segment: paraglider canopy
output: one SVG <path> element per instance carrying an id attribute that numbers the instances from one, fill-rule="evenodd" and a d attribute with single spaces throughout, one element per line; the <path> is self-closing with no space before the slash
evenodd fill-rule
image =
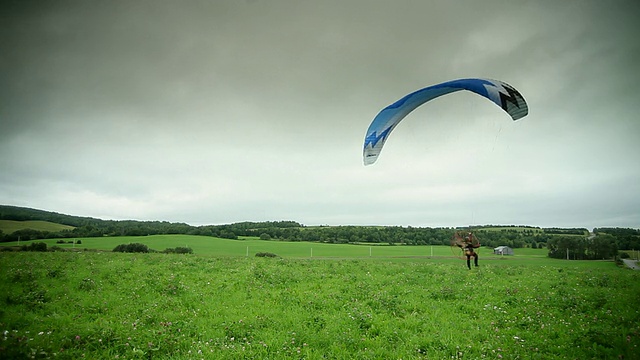
<path id="1" fill-rule="evenodd" d="M 440 96 L 463 90 L 471 91 L 492 101 L 510 115 L 514 121 L 524 117 L 528 114 L 528 107 L 522 95 L 513 87 L 503 82 L 495 80 L 471 78 L 450 81 L 420 89 L 407 95 L 380 111 L 369 126 L 364 140 L 363 159 L 365 165 L 373 164 L 377 159 L 385 143 L 391 132 L 398 124 L 403 119 L 412 111 L 421 105 Z"/>

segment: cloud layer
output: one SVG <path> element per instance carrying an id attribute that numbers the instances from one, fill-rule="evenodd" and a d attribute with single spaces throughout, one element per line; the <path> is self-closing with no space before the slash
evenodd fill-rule
<path id="1" fill-rule="evenodd" d="M 365 224 L 429 226 L 458 226 L 489 223 L 571 227 L 621 226 L 640 227 L 639 145 L 640 45 L 637 40 L 640 5 L 636 1 L 440 2 L 406 1 L 253 1 L 127 2 L 3 3 L 0 47 L 0 121 L 0 203 L 103 218 L 181 221 L 197 225 L 234 222 L 291 219 L 307 224 Z M 367 126 L 379 110 L 407 93 L 438 82 L 465 77 L 488 77 L 506 81 L 521 91 L 529 104 L 530 116 L 514 123 L 490 102 L 468 93 L 451 94 L 414 111 L 393 133 L 375 166 L 362 166 L 362 141 Z"/>

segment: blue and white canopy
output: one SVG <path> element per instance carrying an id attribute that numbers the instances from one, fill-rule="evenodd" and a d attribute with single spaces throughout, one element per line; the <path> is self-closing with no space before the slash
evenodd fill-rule
<path id="1" fill-rule="evenodd" d="M 470 78 L 450 81 L 427 87 L 409 94 L 380 111 L 369 126 L 365 137 L 363 153 L 364 164 L 369 165 L 375 162 L 392 130 L 397 126 L 402 119 L 419 106 L 427 102 L 443 95 L 462 90 L 467 90 L 487 98 L 499 106 L 511 116 L 514 121 L 524 117 L 528 114 L 528 107 L 523 97 L 515 88 L 501 81 L 485 79 Z"/>

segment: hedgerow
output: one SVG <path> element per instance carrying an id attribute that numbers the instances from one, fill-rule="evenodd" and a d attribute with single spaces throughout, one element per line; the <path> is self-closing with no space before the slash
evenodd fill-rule
<path id="1" fill-rule="evenodd" d="M 148 246 L 144 244 L 138 243 L 131 243 L 127 244 L 121 244 L 115 247 L 112 251 L 114 252 L 135 253 L 146 253 L 150 252 L 150 250 Z"/>

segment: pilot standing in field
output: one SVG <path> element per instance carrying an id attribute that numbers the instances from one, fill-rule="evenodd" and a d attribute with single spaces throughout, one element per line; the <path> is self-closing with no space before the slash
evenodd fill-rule
<path id="1" fill-rule="evenodd" d="M 481 246 L 479 243 L 473 245 L 472 237 L 473 237 L 470 231 L 466 237 L 465 236 L 464 244 L 456 244 L 464 250 L 467 259 L 467 263 L 468 269 L 471 269 L 471 257 L 475 258 L 474 259 L 474 265 L 478 268 L 478 254 L 474 251 Z"/>

